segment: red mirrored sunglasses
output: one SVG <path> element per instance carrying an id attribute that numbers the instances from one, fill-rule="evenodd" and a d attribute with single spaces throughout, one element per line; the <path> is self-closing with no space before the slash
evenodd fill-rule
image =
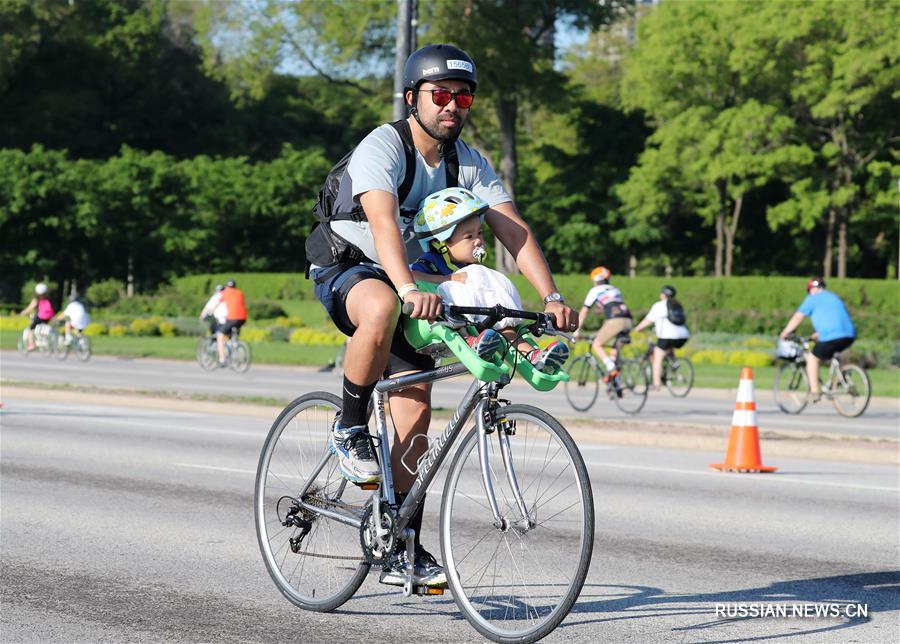
<path id="1" fill-rule="evenodd" d="M 431 90 L 422 89 L 421 92 L 427 92 L 431 93 L 432 100 L 433 104 L 442 107 L 447 105 L 453 100 L 455 100 L 458 108 L 462 109 L 466 109 L 470 108 L 474 100 L 474 95 L 468 90 L 463 90 L 456 93 L 446 89 L 429 89 Z"/>

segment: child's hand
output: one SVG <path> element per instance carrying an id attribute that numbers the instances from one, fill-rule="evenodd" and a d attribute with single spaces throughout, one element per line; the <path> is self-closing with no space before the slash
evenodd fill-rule
<path id="1" fill-rule="evenodd" d="M 457 272 L 450 275 L 450 281 L 458 282 L 464 284 L 467 280 L 467 273 L 461 272 Z"/>

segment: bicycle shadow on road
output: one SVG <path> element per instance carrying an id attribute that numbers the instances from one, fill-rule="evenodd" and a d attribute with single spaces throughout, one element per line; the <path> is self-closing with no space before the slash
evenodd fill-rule
<path id="1" fill-rule="evenodd" d="M 667 616 L 697 618 L 696 624 L 672 626 L 671 631 L 685 633 L 723 627 L 753 619 L 767 632 L 751 637 L 725 637 L 721 639 L 703 639 L 704 642 L 746 642 L 782 637 L 805 636 L 859 626 L 870 621 L 873 613 L 900 610 L 900 571 L 886 571 L 777 582 L 767 586 L 722 592 L 679 595 L 670 595 L 660 588 L 636 586 L 586 584 L 568 619 L 560 625 L 561 629 L 587 623 L 611 622 L 621 620 L 655 619 Z M 867 604 L 870 617 L 813 618 L 809 628 L 797 629 L 805 621 L 791 618 L 727 617 L 716 616 L 715 605 L 729 603 L 752 604 L 800 604 L 823 603 L 844 605 Z M 580 618 L 604 613 L 619 613 L 615 615 L 584 620 Z M 832 623 L 822 626 L 823 619 Z M 608 600 L 598 596 L 614 596 Z"/>

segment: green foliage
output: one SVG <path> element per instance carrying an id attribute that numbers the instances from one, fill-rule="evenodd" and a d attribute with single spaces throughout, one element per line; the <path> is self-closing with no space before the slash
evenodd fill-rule
<path id="1" fill-rule="evenodd" d="M 99 281 L 89 286 L 86 292 L 86 296 L 89 302 L 95 307 L 100 308 L 109 306 L 124 298 L 125 294 L 125 286 L 121 281 L 114 278 Z"/>
<path id="2" fill-rule="evenodd" d="M 248 299 L 247 304 L 247 313 L 249 319 L 271 319 L 286 315 L 284 310 L 276 301 L 261 299 Z"/>

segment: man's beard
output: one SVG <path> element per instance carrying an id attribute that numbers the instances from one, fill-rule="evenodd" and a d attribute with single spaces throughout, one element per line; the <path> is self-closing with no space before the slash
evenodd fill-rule
<path id="1" fill-rule="evenodd" d="M 419 123 L 428 135 L 434 139 L 442 143 L 447 143 L 455 141 L 459 136 L 464 125 L 464 119 L 458 117 L 454 126 L 450 128 L 446 128 L 439 125 L 437 116 L 433 124 L 429 124 L 420 118 Z"/>

